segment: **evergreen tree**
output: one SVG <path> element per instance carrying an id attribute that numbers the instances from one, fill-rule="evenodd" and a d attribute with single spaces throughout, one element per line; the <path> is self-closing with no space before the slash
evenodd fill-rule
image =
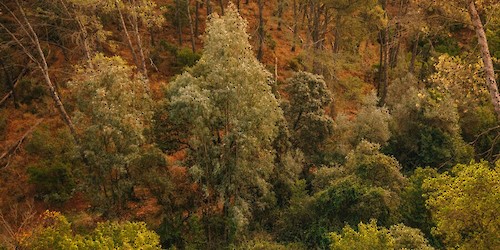
<path id="1" fill-rule="evenodd" d="M 224 223 L 219 231 L 209 223 L 205 224 L 209 248 L 216 247 L 215 237 L 223 236 L 222 240 L 227 242 L 234 231 L 229 228 L 238 229 L 247 223 L 253 211 L 265 208 L 270 186 L 268 179 L 274 168 L 273 142 L 277 134 L 277 123 L 282 117 L 282 112 L 269 84 L 271 76 L 253 55 L 246 31 L 247 24 L 240 16 L 234 6 L 230 5 L 223 17 L 213 15 L 207 26 L 203 55 L 196 65 L 187 72 L 176 78 L 168 92 L 169 104 L 169 120 L 180 130 L 189 131 L 183 139 L 189 149 L 185 164 L 190 167 L 190 172 L 205 194 L 205 205 L 203 209 L 205 221 L 215 215 L 223 218 Z M 218 206 L 223 204 L 222 209 Z"/>

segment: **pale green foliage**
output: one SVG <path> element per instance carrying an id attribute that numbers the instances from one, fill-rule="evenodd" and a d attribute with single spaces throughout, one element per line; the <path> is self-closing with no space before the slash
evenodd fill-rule
<path id="1" fill-rule="evenodd" d="M 471 163 L 467 165 L 458 164 L 450 171 L 433 178 L 427 179 L 424 183 L 423 187 L 428 191 L 428 198 L 426 202 L 427 207 L 431 210 L 433 220 L 436 222 L 436 227 L 433 233 L 444 238 L 444 241 L 448 247 L 462 249 L 496 249 L 500 244 L 500 217 L 497 215 L 500 210 L 500 162 L 497 162 L 495 168 L 490 168 L 487 162 Z"/>
<path id="2" fill-rule="evenodd" d="M 400 249 L 430 250 L 434 249 L 429 246 L 427 241 L 423 236 L 420 230 L 408 227 L 402 224 L 394 225 L 389 229 L 378 227 L 375 220 L 371 220 L 369 224 L 361 223 L 358 224 L 358 232 L 349 226 L 344 227 L 344 228 L 340 234 L 334 233 L 330 233 L 330 240 L 332 241 L 330 248 L 334 250 L 346 250 L 350 249 L 354 250 L 361 249 L 381 249 L 379 250 Z"/>
<path id="3" fill-rule="evenodd" d="M 429 246 L 428 242 L 423 233 L 418 229 L 409 227 L 402 224 L 398 224 L 390 227 L 389 230 L 390 235 L 394 238 L 394 249 L 402 249 L 425 250 L 431 250 L 435 248 Z"/>
<path id="4" fill-rule="evenodd" d="M 289 96 L 289 101 L 283 103 L 283 107 L 290 131 L 292 144 L 304 152 L 308 163 L 321 163 L 324 143 L 329 138 L 333 131 L 332 127 L 333 123 L 332 119 L 326 114 L 325 110 L 332 101 L 332 95 L 328 89 L 325 82 L 321 76 L 305 72 L 297 72 L 292 78 L 288 79 L 288 85 L 286 89 Z"/>
<path id="5" fill-rule="evenodd" d="M 21 245 L 27 249 L 49 250 L 58 249 L 64 250 L 69 249 L 82 250 L 89 249 L 121 249 L 125 250 L 140 249 L 148 250 L 161 249 L 159 245 L 159 236 L 146 228 L 146 224 L 142 222 L 125 222 L 121 223 L 115 222 L 109 222 L 99 223 L 96 229 L 87 235 L 82 235 L 76 234 L 71 230 L 71 225 L 65 217 L 57 212 L 51 212 L 47 211 L 43 215 L 41 224 L 32 231 L 25 235 L 21 240 Z"/>
<path id="6" fill-rule="evenodd" d="M 268 178 L 274 167 L 273 141 L 277 135 L 277 123 L 282 117 L 282 112 L 268 82 L 271 76 L 255 58 L 245 32 L 247 25 L 231 4 L 222 18 L 214 14 L 209 21 L 206 31 L 204 54 L 195 66 L 172 82 L 168 92 L 169 100 L 169 120 L 181 131 L 189 130 L 186 141 L 189 146 L 188 160 L 186 164 L 190 165 L 190 173 L 200 184 L 212 206 L 219 200 L 229 207 L 236 224 L 240 226 L 246 224 L 253 209 L 263 209 L 266 205 L 263 199 L 269 192 Z M 230 205 L 229 198 L 234 199 Z"/>
<path id="7" fill-rule="evenodd" d="M 143 81 L 133 76 L 132 69 L 119 57 L 108 58 L 98 53 L 92 61 L 94 68 L 79 68 L 76 75 L 70 85 L 71 90 L 76 100 L 77 107 L 74 116 L 74 121 L 81 137 L 81 147 L 89 166 L 87 174 L 89 187 L 100 195 L 93 196 L 103 204 L 115 204 L 119 202 L 123 202 L 131 188 L 130 172 L 131 162 L 139 156 L 141 146 L 145 144 L 144 130 L 148 127 L 151 119 L 151 100 L 147 92 L 147 88 Z"/>
<path id="8" fill-rule="evenodd" d="M 355 118 L 351 119 L 345 114 L 338 115 L 334 124 L 335 149 L 337 154 L 344 156 L 350 151 L 354 149 L 362 140 L 364 140 L 384 146 L 386 145 L 391 135 L 389 128 L 392 118 L 386 107 L 378 107 L 377 104 L 378 100 L 374 92 L 365 97 L 363 105 L 357 114 Z"/>

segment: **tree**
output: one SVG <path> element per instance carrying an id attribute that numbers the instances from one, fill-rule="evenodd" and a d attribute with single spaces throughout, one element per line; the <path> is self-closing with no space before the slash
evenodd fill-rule
<path id="1" fill-rule="evenodd" d="M 91 190 L 91 198 L 107 212 L 111 212 L 115 209 L 123 208 L 126 200 L 131 197 L 133 184 L 131 175 L 134 159 L 140 156 L 141 147 L 147 143 L 143 132 L 148 126 L 151 119 L 151 101 L 143 80 L 133 77 L 132 68 L 127 65 L 124 60 L 119 57 L 108 58 L 101 54 L 96 54 L 91 63 L 100 67 L 79 67 L 77 73 L 70 84 L 70 88 L 76 101 L 76 110 L 73 116 L 82 141 L 80 146 L 85 155 L 87 162 L 88 168 L 84 170 L 87 187 Z"/>
<path id="2" fill-rule="evenodd" d="M 494 168 L 490 167 L 487 162 L 482 162 L 476 163 L 472 162 L 466 165 L 460 164 L 456 165 L 450 172 L 446 172 L 434 178 L 430 178 L 424 181 L 423 188 L 428 192 L 426 204 L 427 208 L 431 211 L 432 217 L 436 224 L 433 234 L 443 237 L 445 243 L 449 248 L 468 249 L 495 249 L 500 243 L 500 239 L 498 236 L 500 232 L 500 219 L 497 214 L 500 209 L 500 162 L 497 162 Z"/>
<path id="3" fill-rule="evenodd" d="M 213 15 L 207 26 L 203 56 L 194 67 L 174 80 L 168 92 L 169 106 L 169 118 L 173 125 L 182 131 L 189 131 L 183 141 L 187 144 L 188 156 L 184 163 L 189 166 L 191 175 L 199 184 L 205 195 L 204 199 L 203 216 L 207 219 L 215 215 L 221 215 L 227 222 L 222 232 L 217 232 L 206 223 L 206 229 L 209 248 L 214 248 L 217 234 L 227 243 L 232 235 L 230 224 L 235 225 L 238 229 L 247 224 L 253 210 L 258 210 L 266 207 L 265 197 L 270 194 L 268 179 L 274 168 L 273 142 L 277 134 L 277 123 L 282 117 L 282 112 L 269 84 L 271 76 L 253 55 L 246 31 L 246 22 L 242 19 L 233 5 L 229 5 L 224 16 Z M 223 204 L 222 211 L 218 208 L 218 204 Z"/>
<path id="4" fill-rule="evenodd" d="M 480 48 L 482 58 L 484 66 L 483 66 L 488 89 L 489 89 L 491 100 L 496 111 L 498 119 L 500 123 L 500 94 L 498 90 L 498 86 L 496 82 L 496 78 L 491 57 L 485 32 L 480 18 L 476 8 L 475 0 L 467 0 L 468 7 L 468 11 L 475 30 Z"/>
<path id="5" fill-rule="evenodd" d="M 42 215 L 38 226 L 21 237 L 21 244 L 23 248 L 30 249 L 44 250 L 55 249 L 156 249 L 160 249 L 159 242 L 159 237 L 155 232 L 148 230 L 145 223 L 141 222 L 124 222 L 120 223 L 107 221 L 108 222 L 99 223 L 95 229 L 87 235 L 75 234 L 70 226 L 72 226 L 65 216 L 58 212 L 46 211 Z"/>
<path id="6" fill-rule="evenodd" d="M 419 230 L 407 227 L 401 224 L 392 226 L 389 229 L 385 228 L 381 228 L 377 226 L 376 220 L 373 220 L 368 223 L 358 223 L 358 232 L 349 226 L 344 227 L 341 233 L 330 233 L 330 239 L 332 242 L 329 248 L 333 250 L 364 249 L 378 249 L 382 250 L 389 249 L 407 249 L 432 250 L 433 248 L 428 245 L 427 241 Z"/>
<path id="7" fill-rule="evenodd" d="M 427 89 L 418 87 L 419 83 L 411 74 L 399 79 L 389 86 L 389 93 L 387 101 L 394 122 L 391 129 L 393 134 L 385 151 L 395 156 L 408 172 L 418 167 L 430 166 L 435 168 L 450 167 L 454 164 L 470 160 L 473 155 L 473 148 L 464 142 L 460 133 L 459 118 L 457 108 L 449 92 L 444 89 L 435 87 Z"/>
<path id="8" fill-rule="evenodd" d="M 324 160 L 324 144 L 333 133 L 333 120 L 327 115 L 325 110 L 332 101 L 332 94 L 328 89 L 325 82 L 321 76 L 305 72 L 298 72 L 291 78 L 287 80 L 288 84 L 286 90 L 289 96 L 289 100 L 283 103 L 283 107 L 290 132 L 293 146 L 303 151 L 309 165 L 318 164 L 322 164 Z"/>

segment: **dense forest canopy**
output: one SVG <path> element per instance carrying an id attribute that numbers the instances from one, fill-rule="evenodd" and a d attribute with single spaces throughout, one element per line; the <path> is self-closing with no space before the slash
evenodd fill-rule
<path id="1" fill-rule="evenodd" d="M 495 0 L 233 0 L 0 0 L 0 249 L 496 249 L 500 244 L 500 115 L 499 73 L 500 67 L 500 3 Z"/>

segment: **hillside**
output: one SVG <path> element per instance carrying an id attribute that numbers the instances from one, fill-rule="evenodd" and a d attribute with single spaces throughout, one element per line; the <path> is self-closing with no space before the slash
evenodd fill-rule
<path id="1" fill-rule="evenodd" d="M 500 68 L 500 5 L 494 1 L 444 2 L 425 0 L 247 0 L 243 1 L 209 0 L 91 0 L 23 1 L 0 1 L 0 249 L 98 249 L 108 247 L 120 249 L 398 249 L 444 249 L 450 247 L 493 249 L 500 244 L 500 222 L 495 214 L 500 208 L 500 100 L 496 74 Z"/>

